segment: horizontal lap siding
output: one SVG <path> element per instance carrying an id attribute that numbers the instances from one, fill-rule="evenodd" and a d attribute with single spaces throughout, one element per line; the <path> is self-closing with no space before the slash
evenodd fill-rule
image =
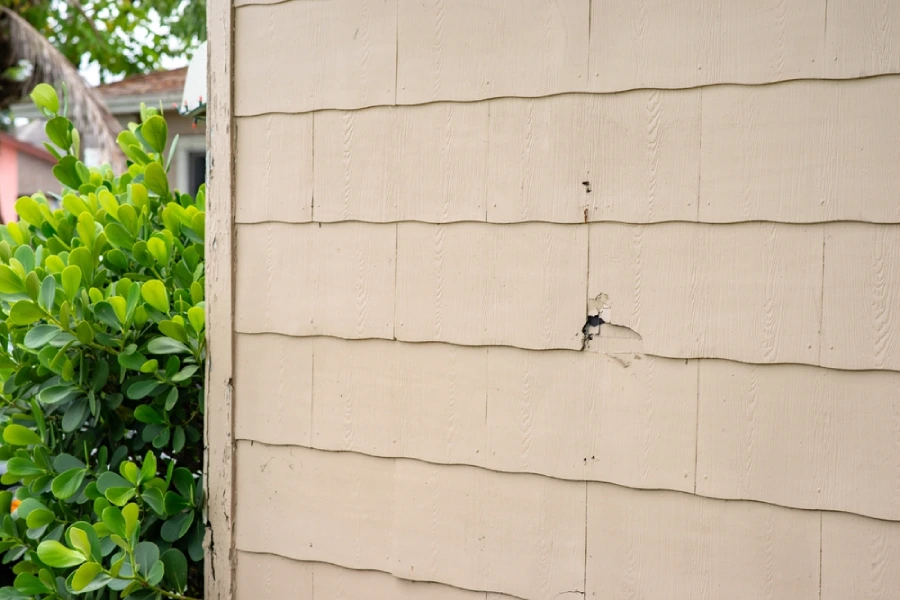
<path id="1" fill-rule="evenodd" d="M 405 579 L 445 583 L 468 590 L 500 592 L 522 597 L 545 597 L 581 587 L 584 577 L 585 484 L 527 476 L 507 476 L 469 467 L 444 467 L 409 461 L 376 459 L 355 454 L 269 447 L 242 442 L 238 443 L 236 541 L 238 550 L 271 552 L 294 559 L 323 561 L 346 567 L 376 570 L 395 574 Z M 252 507 L 253 518 L 246 518 L 246 511 Z"/>
<path id="2" fill-rule="evenodd" d="M 894 100 L 900 93 L 900 76 L 843 82 L 803 81 L 751 88 L 731 86 L 671 91 L 642 90 L 614 95 L 573 94 L 535 99 L 508 98 L 468 104 L 445 103 L 294 115 L 268 115 L 238 120 L 237 222 L 369 221 L 374 222 L 419 221 L 438 223 L 458 221 L 583 223 L 590 220 L 647 223 L 666 221 L 734 222 L 762 220 L 800 223 L 845 220 L 900 222 L 900 167 L 895 159 L 900 152 L 900 109 Z"/>
<path id="3" fill-rule="evenodd" d="M 900 585 L 900 571 L 896 567 L 900 560 L 900 523 L 889 523 L 867 519 L 854 515 L 830 514 L 825 512 L 822 516 L 822 600 L 844 600 L 848 599 L 889 600 L 896 599 Z"/>
<path id="4" fill-rule="evenodd" d="M 608 322 L 629 328 L 642 337 L 639 351 L 674 358 L 720 358 L 759 363 L 800 363 L 852 369 L 900 369 L 900 333 L 890 316 L 900 281 L 895 275 L 900 232 L 894 227 L 862 224 L 798 225 L 750 223 L 725 226 L 680 223 L 637 226 L 606 223 L 581 226 L 538 224 L 499 225 L 464 223 L 442 226 L 415 223 L 385 224 L 344 223 L 309 225 L 268 224 L 238 227 L 236 325 L 240 332 L 453 342 L 465 345 L 497 345 L 536 349 L 581 349 L 588 299 L 604 294 L 609 305 Z"/>
<path id="5" fill-rule="evenodd" d="M 471 348 L 448 345 L 250 335 L 239 335 L 236 348 L 241 372 L 236 381 L 237 438 L 273 444 L 293 445 L 387 457 L 408 457 L 440 464 L 466 464 L 498 471 L 532 473 L 558 478 L 609 482 L 637 488 L 682 490 L 716 498 L 751 499 L 798 508 L 846 511 L 900 521 L 895 499 L 900 493 L 900 481 L 895 475 L 900 464 L 900 373 L 846 372 L 798 365 L 757 366 L 718 360 L 680 361 L 626 353 L 609 355 L 590 352 L 532 352 L 509 348 Z"/>
<path id="6" fill-rule="evenodd" d="M 444 585 L 403 580 L 381 572 L 348 569 L 325 563 L 295 561 L 275 555 L 237 552 L 237 581 L 236 600 L 359 600 L 363 597 L 367 600 L 513 600 L 507 595 L 468 591 Z"/>

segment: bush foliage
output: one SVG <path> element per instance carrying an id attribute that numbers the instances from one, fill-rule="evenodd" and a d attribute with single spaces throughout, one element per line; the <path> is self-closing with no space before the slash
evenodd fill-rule
<path id="1" fill-rule="evenodd" d="M 141 108 L 141 125 L 133 124 L 117 138 L 130 163 L 126 172 L 117 177 L 108 166 L 90 169 L 78 160 L 80 139 L 52 87 L 40 85 L 31 96 L 49 119 L 45 128 L 58 163 L 52 170 L 64 188 L 57 209 L 42 195 L 19 198 L 15 205 L 21 221 L 0 227 L 0 382 L 0 459 L 7 461 L 0 498 L 0 548 L 3 563 L 14 567 L 14 586 L 0 589 L 0 599 L 127 598 L 131 599 L 202 597 L 203 522 L 202 447 L 204 336 L 204 190 L 194 198 L 170 189 L 166 175 L 177 138 L 169 145 L 166 121 L 158 110 Z"/>

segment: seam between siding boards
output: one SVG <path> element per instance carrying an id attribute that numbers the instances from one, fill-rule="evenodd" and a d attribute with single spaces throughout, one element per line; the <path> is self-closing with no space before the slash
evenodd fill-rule
<path id="1" fill-rule="evenodd" d="M 302 449 L 324 453 L 353 455 L 385 460 L 400 460 L 440 467 L 458 468 L 463 467 L 511 477 L 535 477 L 574 485 L 582 483 L 608 486 L 650 494 L 679 494 L 716 502 L 731 503 L 751 503 L 791 511 L 798 511 L 808 513 L 828 513 L 842 515 L 851 515 L 877 522 L 900 524 L 900 519 L 891 519 L 867 515 L 844 510 L 823 508 L 808 508 L 789 506 L 763 500 L 744 498 L 725 498 L 698 494 L 681 490 L 665 488 L 643 488 L 602 480 L 567 479 L 535 472 L 518 472 L 504 471 L 487 467 L 465 463 L 440 463 L 423 459 L 405 456 L 392 456 L 376 455 L 353 450 L 335 450 L 304 446 L 295 444 L 272 443 L 241 437 L 235 437 L 235 441 L 253 445 L 259 445 L 269 448 L 292 449 Z"/>
<path id="2" fill-rule="evenodd" d="M 900 225 L 900 221 L 872 221 L 853 219 L 821 220 L 817 221 L 784 221 L 764 219 L 753 219 L 737 221 L 701 221 L 678 219 L 651 221 L 627 221 L 608 219 L 584 222 L 572 221 L 551 221 L 543 220 L 503 221 L 461 220 L 451 221 L 429 221 L 413 219 L 382 221 L 370 221 L 355 219 L 328 221 L 290 221 L 268 219 L 255 221 L 236 221 L 235 226 L 242 227 L 272 225 L 284 225 L 297 226 L 310 225 L 329 226 L 345 224 L 392 225 L 407 223 L 446 226 L 461 224 L 471 224 L 513 226 L 527 224 L 541 224 L 578 227 L 594 225 L 629 225 L 647 227 L 656 225 L 675 224 L 730 226 L 753 224 L 761 224 L 795 226 L 821 226 L 833 224 L 859 224 L 877 226 L 891 226 Z"/>
<path id="3" fill-rule="evenodd" d="M 762 367 L 791 366 L 814 368 L 847 373 L 900 373 L 900 369 L 878 369 L 872 368 L 854 369 L 828 366 L 810 363 L 788 362 L 779 362 L 763 363 L 737 360 L 732 358 L 708 356 L 671 356 L 645 352 L 602 352 L 584 351 L 572 348 L 526 348 L 505 344 L 465 344 L 436 340 L 408 340 L 372 337 L 349 338 L 331 335 L 299 335 L 273 331 L 243 331 L 235 329 L 235 334 L 239 336 L 276 336 L 293 339 L 331 339 L 352 342 L 378 341 L 405 344 L 438 344 L 458 348 L 510 348 L 527 352 L 563 352 L 582 353 L 587 352 L 600 355 L 633 354 L 655 358 L 677 361 L 689 360 L 694 361 L 721 361 L 738 364 Z"/>
<path id="4" fill-rule="evenodd" d="M 575 90 L 530 96 L 526 95 L 499 95 L 470 100 L 433 100 L 415 103 L 393 104 L 371 104 L 349 108 L 333 107 L 294 111 L 274 111 L 242 112 L 234 115 L 238 119 L 278 115 L 296 115 L 330 111 L 343 112 L 353 112 L 383 107 L 411 107 L 445 103 L 454 104 L 472 104 L 494 100 L 515 99 L 531 100 L 571 95 L 606 96 L 645 91 L 682 91 L 686 92 L 726 86 L 752 88 L 786 85 L 798 82 L 852 82 L 880 78 L 900 77 L 900 72 L 888 72 L 854 77 L 834 78 L 808 77 L 793 78 L 769 82 L 751 83 L 727 82 L 681 87 L 657 87 L 653 86 L 628 88 L 614 91 L 598 92 Z"/>
<path id="5" fill-rule="evenodd" d="M 527 600 L 523 598 L 501 591 L 477 589 L 462 587 L 442 581 L 412 579 L 408 579 L 391 572 L 374 569 L 365 569 L 347 566 L 333 562 L 317 560 L 304 560 L 298 559 L 273 552 L 249 550 L 238 548 L 237 550 L 239 554 L 262 556 L 269 556 L 283 559 L 298 564 L 321 565 L 335 567 L 349 571 L 360 573 L 372 573 L 376 574 L 387 575 L 397 580 L 414 584 L 425 584 L 436 585 L 474 593 L 495 594 L 511 600 Z"/>

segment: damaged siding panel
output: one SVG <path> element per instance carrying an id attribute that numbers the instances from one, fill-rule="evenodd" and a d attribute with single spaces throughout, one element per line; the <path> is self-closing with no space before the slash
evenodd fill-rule
<path id="1" fill-rule="evenodd" d="M 506 345 L 532 349 L 581 349 L 585 309 L 584 291 L 587 284 L 588 233 L 585 228 L 542 224 L 523 224 L 508 226 L 467 223 L 445 226 L 405 223 L 398 227 L 396 338 L 405 341 L 443 341 L 469 345 Z"/>
<path id="2" fill-rule="evenodd" d="M 796 365 L 757 366 L 723 361 L 700 361 L 697 460 L 697 494 L 714 497 L 759 500 L 792 507 L 846 511 L 885 519 L 900 520 L 900 479 L 897 475 L 900 463 L 900 372 L 851 372 Z"/>
<path id="3" fill-rule="evenodd" d="M 591 252 L 589 297 L 606 294 L 610 308 L 610 323 L 630 328 L 642 336 L 643 352 L 677 358 L 711 357 L 762 363 L 793 362 L 814 364 L 818 362 L 822 268 L 822 227 L 753 223 L 724 226 L 674 223 L 645 226 L 610 224 L 591 224 Z"/>
<path id="4" fill-rule="evenodd" d="M 894 600 L 900 587 L 900 571 L 896 567 L 900 562 L 900 523 L 890 523 L 863 518 L 858 516 L 834 513 L 822 513 L 822 567 L 821 600 L 865 599 L 870 600 Z"/>
<path id="5" fill-rule="evenodd" d="M 502 96 L 541 96 L 565 92 L 587 90 L 590 0 L 498 0 L 471 2 L 423 2 L 415 0 L 399 0 L 398 104 L 413 104 L 441 100 L 469 101 Z"/>
<path id="6" fill-rule="evenodd" d="M 587 555 L 587 598 L 665 598 L 678 599 L 701 598 L 818 600 L 819 585 L 820 515 L 749 502 L 726 502 L 672 492 L 649 492 L 599 484 L 588 484 Z"/>
<path id="7" fill-rule="evenodd" d="M 897 317 L 894 312 L 900 301 L 900 228 L 891 226 L 868 226 L 860 224 L 847 223 L 835 225 L 826 230 L 823 305 L 822 364 L 857 369 L 885 369 L 900 370 L 900 334 Z"/>
<path id="8" fill-rule="evenodd" d="M 235 221 L 239 223 L 249 223 L 266 221 L 309 222 L 312 216 L 313 170 L 313 114 L 287 115 L 276 114 L 237 120 L 236 153 L 239 158 L 235 164 L 235 190 L 236 204 Z"/>
<path id="9" fill-rule="evenodd" d="M 317 560 L 346 567 L 382 571 L 406 579 L 442 583 L 469 590 L 498 592 L 521 597 L 551 597 L 563 591 L 579 589 L 584 580 L 585 484 L 524 475 L 509 475 L 468 467 L 437 466 L 414 461 L 377 459 L 354 454 L 265 446 L 239 442 L 236 474 L 238 506 L 253 509 L 237 519 L 236 540 L 238 550 L 273 553 L 299 560 Z M 309 481 L 327 481 L 327 485 L 309 485 Z"/>
<path id="10" fill-rule="evenodd" d="M 235 600 L 358 600 L 362 598 L 369 600 L 515 600 L 510 596 L 464 590 L 445 585 L 404 580 L 385 573 L 348 569 L 325 563 L 296 561 L 274 555 L 237 552 L 237 587 Z"/>
<path id="11" fill-rule="evenodd" d="M 702 89 L 702 144 L 699 221 L 704 222 L 724 222 L 762 220 L 797 222 L 848 220 L 897 223 L 900 219 L 900 162 L 900 108 L 895 100 L 900 94 L 900 77 L 891 76 L 844 82 L 806 81 L 756 87 L 721 86 Z"/>
<path id="12" fill-rule="evenodd" d="M 332 335 L 349 338 L 393 338 L 396 229 L 395 225 L 372 225 L 357 223 L 334 224 L 326 227 L 314 223 L 302 225 L 274 224 L 245 225 L 237 227 L 236 260 L 235 330 L 247 333 L 278 332 L 293 335 Z"/>
<path id="13" fill-rule="evenodd" d="M 287 1 L 269 6 L 241 6 L 235 9 L 235 46 L 240 49 L 235 55 L 234 104 L 237 117 L 274 112 L 301 112 L 329 108 L 354 108 L 395 103 L 397 37 L 397 0 L 372 0 L 361 5 L 357 0 L 330 0 L 326 1 Z"/>

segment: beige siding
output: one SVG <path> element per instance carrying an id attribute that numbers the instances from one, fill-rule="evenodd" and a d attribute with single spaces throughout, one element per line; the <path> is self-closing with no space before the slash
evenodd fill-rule
<path id="1" fill-rule="evenodd" d="M 236 0 L 234 11 L 234 63 L 215 71 L 230 133 L 212 146 L 224 184 L 212 235 L 211 294 L 219 321 L 211 346 L 211 484 L 217 570 L 236 568 L 233 595 L 224 579 L 217 598 L 492 600 L 574 598 L 896 599 L 900 540 L 900 323 L 893 309 L 900 297 L 900 111 L 900 13 L 886 0 L 640 0 L 470 0 Z M 584 329 L 598 311 L 605 324 Z"/>

